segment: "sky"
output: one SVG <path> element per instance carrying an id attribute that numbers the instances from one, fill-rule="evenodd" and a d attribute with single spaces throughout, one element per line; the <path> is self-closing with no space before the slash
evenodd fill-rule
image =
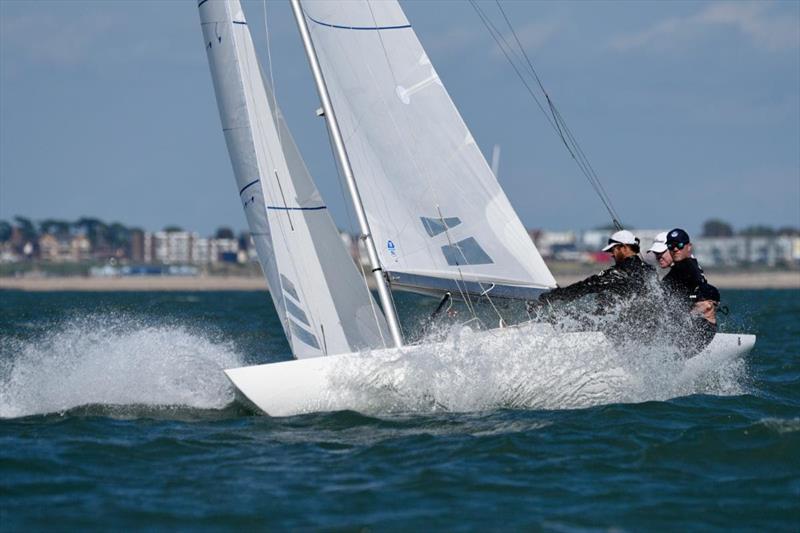
<path id="1" fill-rule="evenodd" d="M 626 226 L 645 228 L 685 227 L 693 233 L 709 218 L 721 218 L 740 228 L 755 224 L 800 226 L 800 1 L 673 2 L 517 2 L 505 0 L 501 3 L 549 92 L 594 167 Z M 155 231 L 171 224 L 209 235 L 218 227 L 246 228 L 222 133 L 194 0 L 38 1 L 0 0 L 0 220 L 20 215 L 34 219 L 94 217 Z M 401 3 L 442 80 L 488 160 L 495 145 L 501 148 L 499 180 L 524 224 L 529 228 L 584 229 L 608 224 L 609 216 L 467 1 L 410 1 Z M 340 227 L 352 230 L 323 124 L 313 113 L 320 104 L 288 4 L 270 0 L 266 5 L 275 92 L 309 168 Z M 263 1 L 243 1 L 262 65 L 268 67 Z M 495 2 L 479 3 L 499 26 L 502 20 Z"/>

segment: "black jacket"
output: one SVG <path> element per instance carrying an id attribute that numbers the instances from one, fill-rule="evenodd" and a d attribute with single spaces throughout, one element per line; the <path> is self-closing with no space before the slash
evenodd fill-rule
<path id="1" fill-rule="evenodd" d="M 648 284 L 655 280 L 656 276 L 654 268 L 644 263 L 638 255 L 634 255 L 597 274 L 563 288 L 557 288 L 540 296 L 540 300 L 548 302 L 565 301 L 571 301 L 590 294 L 612 295 L 623 298 L 635 295 L 645 295 L 649 289 Z"/>
<path id="2" fill-rule="evenodd" d="M 696 259 L 691 257 L 684 260 L 674 263 L 669 272 L 662 280 L 663 286 L 669 295 L 682 304 L 684 303 L 689 307 L 694 301 L 693 297 L 701 287 L 707 285 L 706 279 Z"/>

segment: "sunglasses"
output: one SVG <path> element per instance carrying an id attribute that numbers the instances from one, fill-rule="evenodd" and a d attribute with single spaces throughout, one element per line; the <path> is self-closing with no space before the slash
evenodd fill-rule
<path id="1" fill-rule="evenodd" d="M 685 247 L 687 243 L 680 242 L 678 243 L 673 243 L 667 244 L 668 249 L 671 251 L 677 250 L 681 250 Z"/>

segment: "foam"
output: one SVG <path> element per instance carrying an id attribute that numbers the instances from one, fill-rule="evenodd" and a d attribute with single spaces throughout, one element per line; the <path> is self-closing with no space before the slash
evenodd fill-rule
<path id="1" fill-rule="evenodd" d="M 765 418 L 759 421 L 759 423 L 770 430 L 780 434 L 792 433 L 800 431 L 800 418 L 797 417 L 793 418 L 782 418 L 768 417 L 770 418 Z"/>
<path id="2" fill-rule="evenodd" d="M 743 393 L 746 370 L 743 361 L 696 368 L 691 372 L 682 372 L 686 363 L 671 350 L 628 346 L 621 350 L 611 345 L 603 335 L 563 334 L 552 329 L 535 331 L 525 327 L 500 336 L 465 328 L 453 328 L 443 341 L 399 354 L 393 351 L 343 358 L 332 373 L 332 392 L 340 398 L 337 404 L 345 403 L 362 412 L 408 411 L 425 412 L 445 410 L 461 412 L 505 408 L 546 409 L 574 409 L 614 403 L 633 403 L 664 400 L 697 393 L 723 395 Z"/>
<path id="3" fill-rule="evenodd" d="M 221 369 L 244 364 L 231 345 L 181 325 L 148 324 L 139 319 L 122 316 L 91 316 L 67 320 L 37 339 L 7 342 L 2 348 L 0 367 L 0 417 L 7 418 L 61 412 L 80 406 L 95 405 L 183 406 L 200 409 L 222 409 L 234 400 L 235 393 Z"/>
<path id="4" fill-rule="evenodd" d="M 607 404 L 658 401 L 694 394 L 728 395 L 744 393 L 748 369 L 742 359 L 722 364 L 710 361 L 690 367 L 669 345 L 612 345 L 600 333 L 593 336 L 570 335 L 545 324 L 506 329 L 502 333 L 455 326 L 431 332 L 421 345 L 399 352 L 391 350 L 342 357 L 331 374 L 331 393 L 340 399 L 331 403 L 367 413 L 456 411 L 463 412 L 508 408 L 533 409 L 575 409 Z M 0 349 L 0 417 L 6 418 L 68 411 L 83 406 L 179 406 L 197 410 L 223 410 L 235 400 L 235 391 L 221 370 L 247 364 L 229 342 L 181 324 L 152 323 L 125 316 L 91 316 L 67 320 L 34 340 L 6 342 Z"/>

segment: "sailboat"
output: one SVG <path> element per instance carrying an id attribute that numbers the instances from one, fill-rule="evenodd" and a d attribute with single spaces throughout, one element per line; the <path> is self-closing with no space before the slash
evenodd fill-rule
<path id="1" fill-rule="evenodd" d="M 379 300 L 375 302 L 366 281 L 343 246 L 326 204 L 306 167 L 258 61 L 240 0 L 199 0 L 200 19 L 222 125 L 242 205 L 272 299 L 292 351 L 293 360 L 224 370 L 238 391 L 261 411 L 274 416 L 357 408 L 351 396 L 336 393 L 336 376 L 344 364 L 372 357 L 401 357 L 436 350 L 431 344 L 406 345 L 390 291 L 400 289 L 438 296 L 451 294 L 468 301 L 477 298 L 533 299 L 557 283 L 531 240 L 450 97 L 401 8 L 395 0 L 369 1 L 290 0 L 322 104 L 321 109 L 356 216 Z M 704 352 L 724 360 L 750 351 L 755 336 L 718 334 Z M 607 348 L 608 342 L 601 332 L 547 334 L 548 347 L 583 345 Z M 540 334 L 544 325 L 531 323 L 481 332 L 497 339 L 519 339 Z"/>

